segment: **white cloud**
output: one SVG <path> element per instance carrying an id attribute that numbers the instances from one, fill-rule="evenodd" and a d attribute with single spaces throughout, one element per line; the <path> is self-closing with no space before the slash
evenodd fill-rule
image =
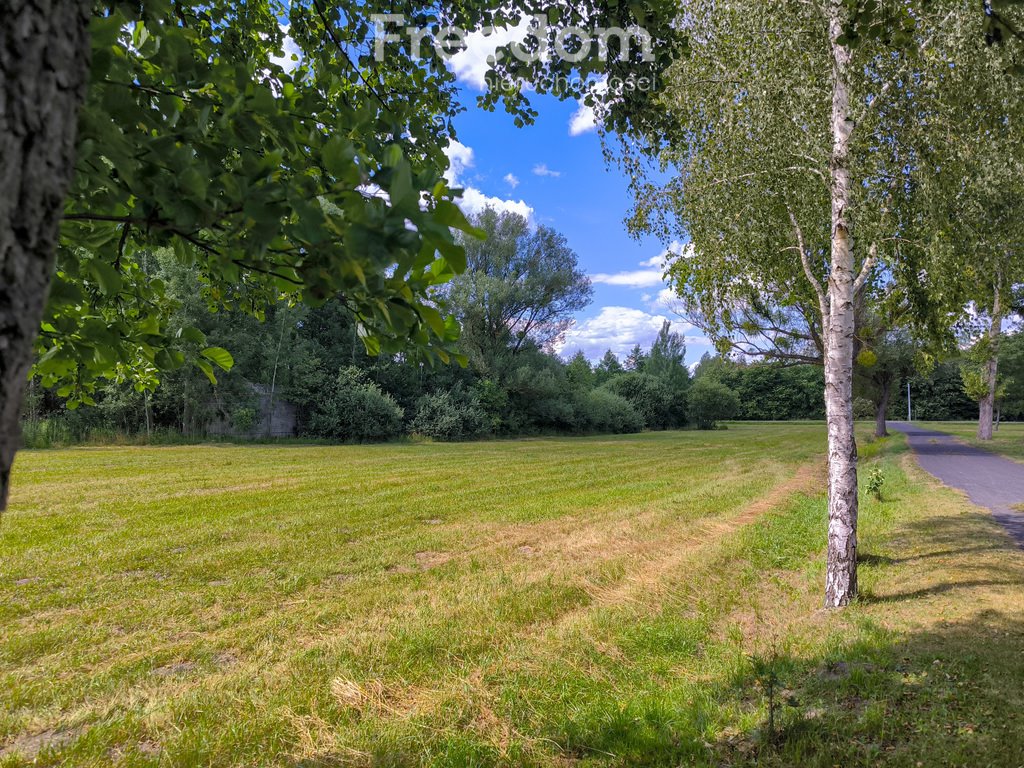
<path id="1" fill-rule="evenodd" d="M 685 315 L 685 306 L 673 289 L 667 287 L 662 289 L 654 296 L 647 295 L 643 300 L 648 307 L 653 312 L 667 312 L 677 315 Z"/>
<path id="2" fill-rule="evenodd" d="M 475 162 L 474 151 L 469 147 L 453 139 L 445 149 L 445 153 L 449 161 L 449 167 L 444 175 L 450 186 L 459 186 L 461 178 L 465 171 L 473 167 Z"/>
<path id="3" fill-rule="evenodd" d="M 513 27 L 491 30 L 491 34 L 487 34 L 482 30 L 472 32 L 465 36 L 465 49 L 449 58 L 448 64 L 457 79 L 480 90 L 486 89 L 486 77 L 491 68 L 490 58 L 494 55 L 497 49 L 511 43 L 524 41 L 528 35 L 532 19 L 525 18 Z"/>
<path id="4" fill-rule="evenodd" d="M 593 108 L 579 101 L 577 109 L 570 119 L 569 126 L 569 134 L 572 136 L 578 136 L 596 129 L 597 125 L 596 115 Z"/>
<path id="5" fill-rule="evenodd" d="M 665 285 L 665 281 L 663 276 L 667 265 L 670 260 L 681 256 L 685 257 L 690 249 L 689 244 L 685 245 L 677 241 L 673 241 L 668 248 L 657 255 L 646 260 L 639 262 L 640 270 L 634 270 L 615 273 L 601 273 L 591 276 L 592 282 L 602 284 L 634 288 L 651 288 Z M 658 295 L 658 301 L 663 300 L 664 290 Z M 649 302 L 651 296 L 645 295 L 642 301 Z"/>
<path id="6" fill-rule="evenodd" d="M 508 173 L 502 179 L 513 189 L 517 188 L 521 181 L 512 173 Z"/>
<path id="7" fill-rule="evenodd" d="M 578 107 L 570 119 L 569 132 L 570 136 L 577 136 L 596 129 L 598 125 L 598 120 L 594 108 L 585 104 L 583 99 L 577 100 Z M 608 91 L 607 78 L 603 78 L 593 84 L 592 89 L 596 95 L 603 95 Z"/>
<path id="8" fill-rule="evenodd" d="M 281 29 L 284 34 L 282 56 L 271 56 L 271 61 L 281 67 L 285 72 L 290 73 L 297 67 L 302 58 L 302 51 L 292 37 L 288 33 L 291 25 L 281 24 Z M 297 58 L 293 60 L 293 55 Z"/>
<path id="9" fill-rule="evenodd" d="M 478 189 L 471 187 L 466 187 L 459 202 L 460 207 L 466 214 L 473 214 L 478 213 L 489 207 L 501 212 L 507 212 L 519 214 L 528 220 L 532 220 L 534 209 L 522 199 L 517 201 L 486 195 Z"/>
<path id="10" fill-rule="evenodd" d="M 475 165 L 475 157 L 473 149 L 452 139 L 445 151 L 449 161 L 449 167 L 444 176 L 451 187 L 463 187 L 463 192 L 458 204 L 466 214 L 478 213 L 489 207 L 502 212 L 516 213 L 531 221 L 533 216 L 533 208 L 521 199 L 517 201 L 487 195 L 479 189 L 464 182 L 463 175 Z"/>
<path id="11" fill-rule="evenodd" d="M 649 288 L 663 284 L 662 270 L 658 269 L 646 269 L 642 270 L 626 271 L 612 274 L 604 273 L 595 274 L 590 278 L 594 283 L 635 288 Z"/>
<path id="12" fill-rule="evenodd" d="M 532 170 L 532 174 L 542 177 L 552 177 L 556 178 L 561 176 L 561 172 L 550 169 L 546 164 L 541 163 L 534 166 Z"/>
<path id="13" fill-rule="evenodd" d="M 691 243 L 684 244 L 679 241 L 672 241 L 668 247 L 659 254 L 640 264 L 646 266 L 664 268 L 668 262 L 677 258 L 687 258 L 692 254 L 693 250 Z"/>
<path id="14" fill-rule="evenodd" d="M 556 351 L 564 356 L 569 356 L 581 349 L 590 360 L 598 360 L 609 348 L 622 359 L 638 343 L 644 348 L 650 347 L 667 318 L 659 314 L 650 314 L 639 309 L 617 306 L 607 306 L 602 308 L 599 314 L 571 327 L 556 346 Z"/>

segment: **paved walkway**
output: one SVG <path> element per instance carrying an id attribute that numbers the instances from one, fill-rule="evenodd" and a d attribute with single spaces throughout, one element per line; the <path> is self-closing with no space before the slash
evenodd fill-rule
<path id="1" fill-rule="evenodd" d="M 1015 505 L 1024 504 L 1024 465 L 967 444 L 950 435 L 903 422 L 890 423 L 890 427 L 906 434 L 921 467 L 947 485 L 964 491 L 975 504 L 986 507 L 1020 545 L 1024 548 L 1024 512 L 1013 509 Z"/>

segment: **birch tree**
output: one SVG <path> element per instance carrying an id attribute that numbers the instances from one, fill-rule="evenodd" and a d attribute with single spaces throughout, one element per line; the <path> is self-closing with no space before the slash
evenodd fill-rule
<path id="1" fill-rule="evenodd" d="M 930 118 L 932 137 L 927 166 L 920 175 L 921 192 L 941 214 L 950 249 L 943 270 L 943 283 L 953 286 L 965 312 L 960 326 L 976 354 L 983 357 L 970 393 L 979 403 L 977 438 L 991 440 L 997 396 L 999 355 L 1005 325 L 1014 312 L 1014 298 L 1024 280 L 1024 78 L 1019 77 L 1022 43 L 1015 37 L 998 46 L 979 47 L 973 17 L 949 15 L 928 59 L 928 77 L 924 83 L 936 108 Z M 964 52 L 981 47 L 983 51 L 964 64 Z M 958 61 L 960 66 L 948 66 L 949 61 Z"/>
<path id="2" fill-rule="evenodd" d="M 678 294 L 706 319 L 714 338 L 726 345 L 738 335 L 790 345 L 795 352 L 813 357 L 816 346 L 824 361 L 828 453 L 828 517 L 825 604 L 831 608 L 846 605 L 857 594 L 857 459 L 852 394 L 857 314 L 871 292 L 905 291 L 910 299 L 932 299 L 927 272 L 935 252 L 916 197 L 916 177 L 938 137 L 928 132 L 934 92 L 918 87 L 942 14 L 969 14 L 964 2 L 910 12 L 909 5 L 895 5 L 886 25 L 901 32 L 900 43 L 867 34 L 853 43 L 857 4 L 834 0 L 786 0 L 776 3 L 701 0 L 686 4 L 682 22 L 689 33 L 690 55 L 676 63 L 664 85 L 660 101 L 674 130 L 664 137 L 647 134 L 627 143 L 624 151 L 638 200 L 632 220 L 635 230 L 691 239 L 692 253 L 675 260 L 669 271 Z M 652 182 L 638 159 L 653 148 L 662 170 L 672 172 L 668 183 Z M 766 331 L 748 322 L 752 313 L 784 319 Z"/>

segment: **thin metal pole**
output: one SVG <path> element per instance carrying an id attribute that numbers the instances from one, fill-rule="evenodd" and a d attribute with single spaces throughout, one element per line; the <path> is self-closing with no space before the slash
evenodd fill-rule
<path id="1" fill-rule="evenodd" d="M 907 420 L 908 422 L 912 420 L 911 409 L 911 394 L 910 383 L 908 379 L 907 386 Z"/>

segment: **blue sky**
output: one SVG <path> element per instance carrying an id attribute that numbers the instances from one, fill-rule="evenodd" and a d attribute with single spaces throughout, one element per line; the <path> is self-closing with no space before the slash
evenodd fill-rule
<path id="1" fill-rule="evenodd" d="M 451 180 L 466 190 L 461 206 L 472 213 L 487 204 L 529 215 L 533 222 L 550 226 L 565 235 L 594 284 L 593 304 L 578 315 L 558 352 L 567 357 L 581 348 L 588 357 L 597 361 L 609 347 L 622 358 L 636 342 L 648 348 L 665 318 L 673 321 L 673 329 L 687 335 L 687 363 L 692 364 L 710 347 L 700 334 L 673 311 L 669 293 L 660 275 L 666 245 L 654 238 L 633 239 L 623 223 L 631 204 L 626 182 L 617 168 L 606 164 L 592 119 L 573 101 L 561 101 L 553 97 L 533 97 L 533 104 L 541 114 L 534 125 L 516 129 L 510 116 L 499 110 L 491 114 L 474 106 L 486 70 L 485 55 L 471 49 L 453 58 L 452 66 L 460 81 L 467 110 L 455 120 L 459 142 L 450 148 Z"/>

